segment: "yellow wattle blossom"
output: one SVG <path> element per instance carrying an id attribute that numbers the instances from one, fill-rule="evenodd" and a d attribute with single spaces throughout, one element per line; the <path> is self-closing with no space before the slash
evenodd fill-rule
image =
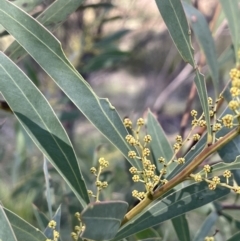
<path id="1" fill-rule="evenodd" d="M 177 135 L 175 139 L 177 143 L 182 144 L 182 137 L 179 135 Z"/>
<path id="2" fill-rule="evenodd" d="M 212 183 L 211 182 L 208 186 L 210 190 L 215 190 L 217 186 L 216 184 Z"/>
<path id="3" fill-rule="evenodd" d="M 142 153 L 144 157 L 147 156 L 151 155 L 150 154 L 150 149 L 148 148 L 144 148 L 143 153 Z"/>
<path id="4" fill-rule="evenodd" d="M 136 174 L 138 170 L 137 169 L 136 167 L 131 167 L 129 170 L 131 174 Z"/>
<path id="5" fill-rule="evenodd" d="M 144 138 L 144 142 L 149 143 L 151 142 L 152 138 L 150 135 L 146 135 Z"/>
<path id="6" fill-rule="evenodd" d="M 208 97 L 208 104 L 211 105 L 213 104 L 213 101 L 211 97 Z"/>
<path id="7" fill-rule="evenodd" d="M 212 179 L 213 183 L 215 184 L 219 184 L 220 182 L 220 178 L 216 176 L 215 175 Z"/>
<path id="8" fill-rule="evenodd" d="M 230 178 L 232 174 L 231 171 L 227 170 L 225 170 L 223 174 L 224 177 L 229 178 Z"/>
<path id="9" fill-rule="evenodd" d="M 200 174 L 196 174 L 195 176 L 194 174 L 194 180 L 197 182 L 201 182 L 202 180 L 202 178 Z"/>
<path id="10" fill-rule="evenodd" d="M 190 113 L 192 117 L 197 117 L 197 113 L 198 114 L 196 110 L 192 110 Z"/>
<path id="11" fill-rule="evenodd" d="M 181 157 L 182 158 L 178 158 L 177 161 L 178 164 L 184 164 L 185 162 L 185 158 Z"/>
<path id="12" fill-rule="evenodd" d="M 240 88 L 240 79 L 238 78 L 234 78 L 231 83 L 232 83 L 232 87 L 235 87 Z"/>
<path id="13" fill-rule="evenodd" d="M 52 228 L 53 229 L 57 228 L 56 227 L 56 221 L 52 220 L 48 223 L 48 227 Z"/>
<path id="14" fill-rule="evenodd" d="M 128 157 L 131 158 L 136 158 L 137 155 L 135 151 L 129 151 L 128 153 Z"/>
<path id="15" fill-rule="evenodd" d="M 222 123 L 224 126 L 228 128 L 232 128 L 233 127 L 233 123 L 234 117 L 233 115 L 228 114 L 223 117 L 222 118 Z"/>
<path id="16" fill-rule="evenodd" d="M 158 162 L 164 164 L 165 162 L 165 158 L 161 157 L 158 159 Z"/>
<path id="17" fill-rule="evenodd" d="M 240 78 L 240 71 L 238 69 L 234 68 L 232 69 L 231 69 L 229 74 L 231 79 L 233 80 L 235 78 Z"/>
<path id="18" fill-rule="evenodd" d="M 228 104 L 228 106 L 230 109 L 235 111 L 236 110 L 239 108 L 239 102 L 235 100 L 231 100 Z"/>
<path id="19" fill-rule="evenodd" d="M 132 178 L 133 181 L 135 182 L 139 182 L 140 180 L 140 179 L 139 175 L 134 175 Z"/>
<path id="20" fill-rule="evenodd" d="M 198 134 L 194 134 L 192 138 L 193 138 L 194 141 L 197 141 L 202 137 Z"/>
<path id="21" fill-rule="evenodd" d="M 109 162 L 107 161 L 102 157 L 100 158 L 99 159 L 99 163 L 102 168 L 108 167 L 109 166 Z"/>
<path id="22" fill-rule="evenodd" d="M 206 173 L 210 173 L 212 170 L 211 166 L 207 164 L 208 165 L 204 165 L 203 169 Z"/>
<path id="23" fill-rule="evenodd" d="M 240 95 L 240 89 L 236 87 L 232 87 L 230 88 L 230 92 L 232 96 L 232 97 L 236 97 Z"/>
<path id="24" fill-rule="evenodd" d="M 132 127 L 132 122 L 129 118 L 125 118 L 123 122 L 124 126 L 130 128 Z"/>
<path id="25" fill-rule="evenodd" d="M 143 118 L 139 118 L 137 121 L 137 125 L 139 126 L 143 126 L 145 123 Z"/>

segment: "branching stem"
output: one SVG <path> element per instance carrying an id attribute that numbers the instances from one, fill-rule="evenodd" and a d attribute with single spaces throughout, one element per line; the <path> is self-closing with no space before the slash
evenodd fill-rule
<path id="1" fill-rule="evenodd" d="M 193 159 L 189 165 L 187 165 L 185 169 L 184 169 L 168 182 L 160 187 L 159 189 L 155 190 L 153 194 L 149 193 L 147 195 L 141 202 L 127 213 L 124 218 L 122 222 L 122 226 L 134 217 L 150 204 L 152 201 L 157 199 L 164 195 L 167 192 L 186 179 L 204 160 L 209 156 L 218 150 L 230 141 L 232 140 L 239 135 L 240 131 L 240 130 L 239 126 L 231 131 L 226 135 L 213 144 L 209 146 L 207 146 Z"/>

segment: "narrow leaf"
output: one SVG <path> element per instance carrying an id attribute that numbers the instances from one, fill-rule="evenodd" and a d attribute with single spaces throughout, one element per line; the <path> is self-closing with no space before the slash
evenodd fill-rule
<path id="1" fill-rule="evenodd" d="M 233 41 L 235 56 L 238 63 L 239 61 L 238 52 L 240 48 L 240 31 L 239 24 L 240 20 L 239 7 L 239 1 L 237 0 L 226 1 L 224 0 L 220 0 L 222 7 L 228 22 L 228 24 L 232 38 L 232 43 Z"/>
<path id="2" fill-rule="evenodd" d="M 219 71 L 216 52 L 214 41 L 212 37 L 212 35 L 209 29 L 208 24 L 203 14 L 191 5 L 183 2 L 183 6 L 188 19 L 191 25 L 198 42 L 200 45 L 206 57 L 206 60 L 208 64 L 210 72 L 211 77 L 213 81 L 214 88 L 217 95 L 219 92 Z"/>
<path id="3" fill-rule="evenodd" d="M 0 205 L 0 225 L 1 223 L 0 232 L 0 240 L 9 241 L 17 241 L 17 239 L 14 233 L 10 223 L 7 217 L 1 204 Z"/>
<path id="4" fill-rule="evenodd" d="M 202 182 L 200 183 L 196 183 L 177 191 L 172 193 L 161 200 L 156 200 L 141 212 L 123 226 L 119 231 L 115 239 L 113 240 L 118 240 L 129 236 L 142 230 L 156 225 L 164 221 L 168 220 L 192 210 L 202 206 L 217 199 L 230 193 L 229 189 L 222 187 L 218 187 L 213 191 L 209 190 L 208 183 Z"/>
<path id="5" fill-rule="evenodd" d="M 185 213 L 182 215 L 181 215 L 172 219 L 172 223 L 174 227 L 176 233 L 179 241 L 191 241 L 190 237 L 190 233 L 188 224 Z"/>
<path id="6" fill-rule="evenodd" d="M 126 202 L 118 201 L 113 201 L 109 202 L 103 201 L 105 202 L 98 202 L 89 204 L 87 208 L 81 213 L 81 219 L 86 227 L 81 237 L 88 239 L 101 241 L 102 240 L 108 240 L 114 238 L 121 224 L 123 218 L 127 211 L 128 205 Z"/>
<path id="7" fill-rule="evenodd" d="M 83 0 L 58 0 L 56 1 L 55 1 L 44 11 L 36 18 L 41 24 L 51 31 L 53 31 L 59 27 L 67 18 L 70 14 L 76 10 L 83 2 Z M 14 41 L 7 49 L 5 52 L 14 62 L 18 61 L 21 58 L 27 55 L 27 52 L 21 46 L 17 41 Z"/>
<path id="8" fill-rule="evenodd" d="M 193 240 L 194 241 L 200 241 L 204 240 L 204 239 L 209 233 L 211 229 L 216 222 L 218 218 L 218 214 L 216 212 L 212 212 L 206 219 L 201 227 L 196 234 Z"/>
<path id="9" fill-rule="evenodd" d="M 183 59 L 188 63 L 189 63 L 194 67 L 195 65 L 193 57 L 193 49 L 192 47 L 190 38 L 191 32 L 189 28 L 187 20 L 180 0 L 156 0 L 156 2 L 160 12 L 163 19 L 178 50 Z"/>
<path id="10" fill-rule="evenodd" d="M 79 168 L 78 162 L 71 143 L 65 131 L 51 107 L 42 94 L 21 70 L 7 57 L 2 53 L 0 53 L 0 88 L 1 92 L 21 124 L 38 147 L 47 157 L 50 162 L 57 170 L 68 184 L 74 193 L 75 193 L 83 207 L 89 202 L 89 199 L 83 178 Z"/>
<path id="11" fill-rule="evenodd" d="M 164 131 L 150 110 L 148 111 L 147 124 L 147 131 L 150 136 L 151 134 L 152 140 L 150 144 L 152 152 L 156 161 L 155 165 L 156 165 L 158 170 L 162 170 L 162 164 L 161 164 L 156 160 L 161 157 L 165 158 L 166 162 L 170 161 L 172 157 L 174 154 L 173 150 L 168 140 Z M 168 169 L 167 173 L 170 173 L 176 165 L 174 164 L 173 164 L 168 167 Z"/>
<path id="12" fill-rule="evenodd" d="M 17 239 L 17 240 L 32 241 L 42 241 L 46 240 L 46 236 L 38 229 L 34 227 L 33 226 L 22 219 L 20 217 L 9 210 L 4 208 L 5 214 L 6 214 L 9 221 L 10 222 Z M 3 241 L 5 240 L 4 238 Z"/>
<path id="13" fill-rule="evenodd" d="M 27 14 L 14 6 L 11 3 L 4 0 L 0 0 L 0 22 L 28 52 L 69 97 L 73 102 L 82 112 L 126 157 L 132 165 L 136 164 L 136 161 L 129 158 L 127 154 L 130 149 L 129 145 L 126 143 L 125 138 L 127 131 L 123 134 L 118 132 L 118 131 L 104 111 L 100 103 L 100 101 L 88 84 L 74 68 L 66 58 L 61 48 L 59 41 L 49 32 Z M 109 107 L 112 111 L 116 111 L 111 104 Z"/>
<path id="14" fill-rule="evenodd" d="M 232 140 L 222 147 L 218 152 L 218 153 L 223 161 L 226 163 L 231 163 L 235 161 L 236 157 L 240 155 L 240 136 L 238 136 Z M 229 132 L 229 130 L 225 130 L 223 134 L 220 136 L 223 136 Z"/>
<path id="15" fill-rule="evenodd" d="M 196 71 L 196 76 L 194 79 L 197 89 L 201 104 L 205 117 L 207 124 L 207 132 L 208 130 L 207 142 L 211 144 L 212 136 L 210 122 L 210 118 L 208 104 L 208 98 L 207 94 L 205 81 L 203 76 L 200 72 L 198 68 L 196 68 L 193 54 L 193 50 L 190 37 L 191 34 L 183 8 L 182 4 L 180 0 L 156 0 L 157 5 L 164 21 L 177 48 L 179 52 L 182 57 L 186 62 L 191 64 Z"/>
<path id="16" fill-rule="evenodd" d="M 13 3 L 20 8 L 27 12 L 30 12 L 31 11 L 37 6 L 43 2 L 43 0 L 36 0 L 32 1 L 26 0 L 16 0 L 18 1 L 14 1 Z M 0 32 L 4 31 L 3 25 L 2 27 L 0 24 Z"/>

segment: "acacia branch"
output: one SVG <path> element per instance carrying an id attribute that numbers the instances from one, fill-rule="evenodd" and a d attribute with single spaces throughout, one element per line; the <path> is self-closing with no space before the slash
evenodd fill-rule
<path id="1" fill-rule="evenodd" d="M 165 184 L 163 185 L 152 194 L 148 193 L 146 197 L 136 206 L 127 213 L 124 218 L 121 225 L 125 224 L 139 213 L 153 201 L 161 197 L 162 196 L 177 185 L 185 180 L 206 158 L 221 148 L 240 134 L 240 130 L 239 126 L 231 131 L 229 133 L 213 144 L 209 146 L 207 146 L 193 159 L 189 165 L 188 165 L 179 173 Z"/>

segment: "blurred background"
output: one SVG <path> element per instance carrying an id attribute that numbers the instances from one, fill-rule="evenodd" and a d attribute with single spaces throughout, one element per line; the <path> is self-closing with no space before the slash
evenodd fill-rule
<path id="1" fill-rule="evenodd" d="M 157 8 L 155 1 L 143 0 L 86 0 L 53 34 L 59 39 L 67 56 L 80 73 L 92 87 L 99 97 L 108 98 L 116 108 L 122 118 L 129 117 L 133 122 L 140 117 L 144 117 L 148 108 L 155 113 L 159 121 L 169 137 L 170 142 L 179 133 L 183 134 L 186 129 L 185 125 L 191 120 L 183 121 L 184 114 L 193 108 L 200 110 L 197 94 L 193 84 L 193 69 L 183 61 L 172 41 L 170 36 Z M 102 194 L 102 200 L 117 199 L 126 200 L 133 206 L 135 201 L 131 198 L 131 192 L 134 187 L 128 171 L 129 167 L 121 154 L 100 134 L 31 58 L 28 56 L 19 62 L 19 65 L 46 97 L 61 120 L 75 148 L 84 177 L 89 188 L 94 190 L 94 178 L 89 171 L 90 167 L 95 166 L 99 157 L 103 156 L 110 161 L 110 166 L 102 176 L 109 182 L 109 188 Z M 43 170 L 43 157 L 18 123 L 12 113 L 3 108 L 0 112 L 0 200 L 8 208 L 32 223 L 37 225 L 36 215 L 48 212 L 45 194 L 45 184 Z M 193 5 L 204 14 L 214 37 L 217 55 L 221 62 L 220 69 L 220 82 L 222 89 L 228 80 L 228 72 L 234 65 L 234 57 L 231 51 L 231 40 L 226 21 L 216 0 L 194 0 Z M 69 239 L 69 231 L 72 223 L 71 214 L 80 209 L 76 201 L 64 182 L 49 164 L 50 183 L 52 188 L 53 210 L 62 204 L 62 231 Z M 193 35 L 193 46 L 195 50 L 196 61 L 205 75 L 209 96 L 213 95 L 212 83 L 209 77 L 205 59 Z M 15 3 L 35 17 L 49 6 L 53 1 L 47 0 L 38 2 L 37 6 L 31 7 L 30 1 L 15 0 Z M 5 50 L 13 40 L 4 29 L 0 31 L 0 50 Z M 199 227 L 193 225 L 193 231 Z"/>

